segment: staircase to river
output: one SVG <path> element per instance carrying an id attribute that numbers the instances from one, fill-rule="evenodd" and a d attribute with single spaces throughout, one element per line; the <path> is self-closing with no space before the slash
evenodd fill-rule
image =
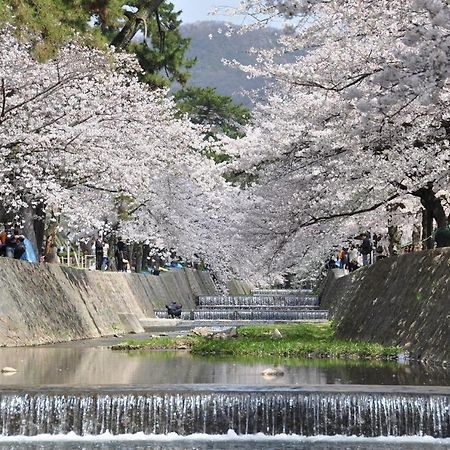
<path id="1" fill-rule="evenodd" d="M 182 311 L 181 319 L 187 320 L 206 321 L 226 320 L 235 321 L 259 321 L 263 322 L 327 320 L 329 311 L 320 309 L 318 297 L 309 290 L 255 290 L 249 295 L 230 296 L 226 295 L 203 295 L 198 297 L 198 307 L 191 311 Z M 157 318 L 167 318 L 167 310 L 154 311 Z"/>

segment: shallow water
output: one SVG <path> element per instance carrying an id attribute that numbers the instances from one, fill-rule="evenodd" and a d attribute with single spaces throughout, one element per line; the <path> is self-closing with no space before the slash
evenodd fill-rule
<path id="1" fill-rule="evenodd" d="M 63 347 L 10 348 L 0 348 L 0 367 L 10 366 L 18 369 L 16 373 L 0 374 L 0 382 L 2 386 L 31 386 L 54 385 L 78 386 L 119 385 L 192 384 L 230 384 L 282 386 L 286 385 L 363 384 L 450 386 L 450 370 L 427 367 L 415 364 L 404 364 L 380 362 L 331 360 L 303 360 L 275 358 L 231 358 L 195 357 L 187 352 L 145 351 L 113 351 L 106 347 L 61 346 Z M 284 371 L 284 377 L 265 377 L 260 374 L 269 367 L 279 367 Z"/>

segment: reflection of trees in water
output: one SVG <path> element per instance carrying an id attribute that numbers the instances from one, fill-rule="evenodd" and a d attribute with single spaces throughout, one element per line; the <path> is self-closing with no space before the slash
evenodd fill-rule
<path id="1" fill-rule="evenodd" d="M 58 373 L 63 371 L 73 376 L 86 357 L 77 349 L 64 348 L 64 349 L 41 347 L 43 348 L 14 348 L 2 349 L 0 354 L 3 365 L 9 365 L 16 368 L 18 372 L 11 381 L 17 381 L 17 379 L 23 379 L 24 384 L 31 382 L 49 383 L 58 378 Z"/>
<path id="2" fill-rule="evenodd" d="M 364 360 L 324 359 L 291 359 L 276 357 L 262 357 L 258 358 L 250 356 L 236 357 L 209 357 L 193 356 L 197 359 L 210 361 L 247 364 L 264 363 L 287 368 L 303 367 L 318 368 L 325 377 L 327 384 L 335 384 L 336 382 L 344 384 L 375 384 L 412 385 L 438 385 L 445 386 L 450 384 L 450 370 L 440 367 L 431 367 L 419 363 L 401 364 L 392 361 Z"/>
<path id="3" fill-rule="evenodd" d="M 0 348 L 0 360 L 3 366 L 14 366 L 18 371 L 14 376 L 1 378 L 5 385 L 67 384 L 77 385 L 126 384 L 237 383 L 257 384 L 264 383 L 261 377 L 262 370 L 272 366 L 279 366 L 284 370 L 285 376 L 275 380 L 275 384 L 291 384 L 295 383 L 314 384 L 359 384 L 450 385 L 450 371 L 416 364 L 402 365 L 392 362 L 351 360 L 303 359 L 293 359 L 274 357 L 211 357 L 193 356 L 189 352 L 159 351 L 112 351 L 106 348 L 60 347 L 54 348 L 45 347 L 41 348 Z"/>
<path id="4" fill-rule="evenodd" d="M 324 368 L 328 383 L 332 384 L 338 382 L 344 384 L 361 384 L 376 385 L 381 384 L 390 385 L 448 385 L 450 382 L 450 372 L 443 369 L 432 368 L 419 364 L 406 365 L 395 363 L 391 363 L 386 365 L 360 364 L 336 365 L 333 367 Z"/>

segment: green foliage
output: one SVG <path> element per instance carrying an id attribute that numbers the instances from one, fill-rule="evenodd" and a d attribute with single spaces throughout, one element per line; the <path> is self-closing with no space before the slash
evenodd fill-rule
<path id="1" fill-rule="evenodd" d="M 189 70 L 196 62 L 195 58 L 186 59 L 185 54 L 189 47 L 190 43 L 190 39 L 182 37 L 179 31 L 181 23 L 179 19 L 180 12 L 173 12 L 173 4 L 169 3 L 163 3 L 159 9 L 159 19 L 153 17 L 151 21 L 147 24 L 147 29 L 143 28 L 143 32 L 147 31 L 147 38 L 140 43 L 134 42 L 129 45 L 129 51 L 135 53 L 145 73 L 142 77 L 143 81 L 158 87 L 168 86 L 172 82 L 177 82 L 182 85 L 186 83 L 189 77 Z"/>
<path id="2" fill-rule="evenodd" d="M 211 127 L 208 137 L 215 138 L 218 133 L 223 133 L 232 138 L 236 138 L 243 137 L 242 127 L 249 122 L 251 115 L 249 110 L 241 104 L 234 103 L 231 97 L 218 94 L 214 88 L 187 87 L 175 93 L 174 96 L 179 109 L 183 113 L 188 114 L 192 122 L 197 124 L 206 125 Z"/>
<path id="3" fill-rule="evenodd" d="M 379 344 L 356 341 L 347 341 L 335 338 L 335 330 L 332 324 L 285 324 L 287 325 L 255 326 L 243 327 L 239 329 L 237 338 L 223 340 L 198 337 L 176 338 L 154 338 L 147 340 L 130 340 L 116 346 L 115 349 L 167 349 L 190 348 L 193 354 L 223 356 L 231 355 L 238 356 L 309 358 L 377 359 L 394 360 L 401 351 L 399 347 L 385 347 Z M 275 327 L 279 330 L 283 337 L 275 340 L 271 335 Z"/>
<path id="4" fill-rule="evenodd" d="M 108 44 L 123 26 L 125 17 L 123 5 L 134 6 L 139 4 L 138 0 L 127 1 L 119 0 L 0 0 L 0 24 L 13 24 L 23 39 L 31 39 L 35 56 L 41 60 L 52 58 L 61 46 L 75 37 L 88 45 L 101 46 Z M 153 86 L 166 86 L 175 81 L 184 85 L 189 76 L 188 70 L 195 62 L 195 58 L 188 59 L 185 55 L 191 39 L 181 37 L 179 30 L 180 25 L 179 12 L 173 12 L 174 4 L 165 1 L 158 9 L 158 18 L 155 14 L 148 23 L 141 25 L 141 32 L 147 31 L 148 39 L 144 42 L 132 42 L 128 47 L 128 51 L 135 52 L 145 73 L 142 78 Z"/>
<path id="5" fill-rule="evenodd" d="M 134 200 L 131 196 L 123 194 L 118 194 L 115 199 L 115 204 L 117 211 L 118 217 L 123 221 L 129 220 L 132 212 L 136 207 Z"/>
<path id="6" fill-rule="evenodd" d="M 110 347 L 114 350 L 166 350 L 185 349 L 191 347 L 196 338 L 192 337 L 181 338 L 163 337 L 155 337 L 150 339 L 140 340 L 134 339 L 130 339 Z"/>
<path id="7" fill-rule="evenodd" d="M 88 25 L 89 13 L 85 8 L 81 0 L 66 1 L 62 0 L 0 0 L 0 24 L 3 25 L 7 23 L 15 26 L 18 34 L 23 38 L 32 40 L 35 55 L 38 59 L 43 60 L 53 57 L 59 47 L 73 37 L 77 31 L 85 34 L 86 41 L 92 42 L 96 40 Z"/>
<path id="8" fill-rule="evenodd" d="M 395 359 L 400 351 L 398 347 L 384 347 L 379 344 L 336 339 L 333 327 L 327 324 L 297 324 L 293 325 L 282 325 L 261 327 L 260 326 L 240 328 L 238 339 L 221 341 L 204 339 L 195 343 L 192 348 L 192 352 L 198 354 L 205 354 L 270 356 L 318 358 L 330 358 Z M 282 339 L 272 339 L 271 332 L 276 328 L 284 335 Z"/>
<path id="9" fill-rule="evenodd" d="M 231 97 L 221 95 L 213 88 L 187 87 L 176 92 L 174 97 L 181 115 L 187 114 L 192 122 L 198 124 L 207 126 L 209 130 L 205 135 L 205 140 L 212 139 L 217 141 L 217 135 L 224 134 L 234 139 L 243 137 L 243 126 L 248 123 L 251 117 L 250 111 L 243 105 L 234 103 Z M 204 151 L 205 155 L 219 163 L 231 159 L 228 155 L 206 147 Z"/>

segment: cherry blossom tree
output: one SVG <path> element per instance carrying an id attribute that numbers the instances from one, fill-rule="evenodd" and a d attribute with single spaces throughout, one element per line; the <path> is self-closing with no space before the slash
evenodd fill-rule
<path id="1" fill-rule="evenodd" d="M 432 233 L 433 220 L 439 227 L 447 224 L 447 214 L 439 193 L 448 190 L 449 141 L 448 89 L 450 34 L 450 9 L 447 2 L 439 0 L 376 1 L 364 0 L 324 0 L 268 1 L 246 0 L 239 9 L 263 20 L 277 15 L 288 20 L 287 32 L 280 40 L 281 50 L 258 51 L 258 63 L 253 66 L 243 66 L 231 61 L 251 76 L 264 76 L 274 81 L 266 102 L 256 113 L 253 127 L 248 128 L 245 139 L 229 143 L 228 153 L 236 155 L 233 170 L 246 172 L 255 182 L 246 190 L 253 200 L 243 229 L 248 238 L 263 249 L 259 252 L 270 271 L 305 268 L 324 256 L 334 244 L 342 243 L 356 231 L 385 227 L 388 219 L 398 221 L 402 207 L 413 196 L 420 200 L 424 213 L 424 237 Z M 276 57 L 279 52 L 298 53 L 294 62 L 279 64 Z"/>
<path id="2" fill-rule="evenodd" d="M 188 227 L 188 222 L 206 221 L 214 200 L 216 185 L 225 185 L 223 178 L 201 151 L 204 145 L 204 129 L 183 118 L 177 118 L 173 101 L 161 90 L 151 90 L 137 79 L 138 64 L 130 55 L 106 53 L 72 44 L 62 50 L 56 59 L 43 63 L 35 61 L 30 55 L 28 46 L 19 42 L 7 30 L 0 37 L 1 60 L 0 65 L 0 146 L 3 158 L 0 170 L 2 206 L 9 211 L 43 211 L 74 237 L 87 236 L 107 224 L 118 231 L 127 231 L 127 239 L 141 241 L 161 237 L 179 242 L 190 241 L 192 249 L 198 247 L 195 233 Z"/>

